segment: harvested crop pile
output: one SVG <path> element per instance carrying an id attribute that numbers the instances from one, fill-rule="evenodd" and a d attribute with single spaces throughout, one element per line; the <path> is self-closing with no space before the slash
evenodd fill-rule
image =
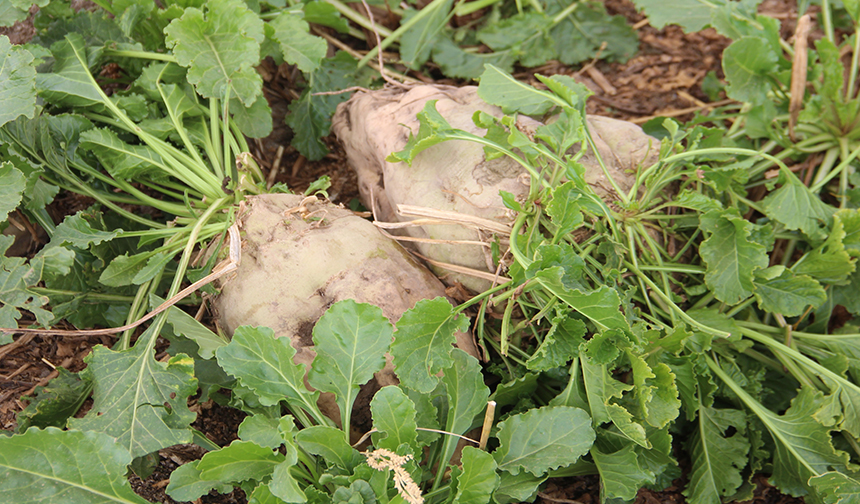
<path id="1" fill-rule="evenodd" d="M 481 218 L 496 224 L 465 222 L 460 225 L 442 224 L 403 227 L 402 232 L 419 241 L 410 241 L 422 255 L 434 261 L 476 270 L 483 278 L 436 268 L 448 283 L 458 282 L 475 291 L 486 290 L 497 267 L 491 259 L 489 243 L 498 237 L 504 250 L 504 229 L 510 225 L 512 215 L 502 202 L 499 192 L 505 191 L 520 199 L 528 192 L 528 178 L 524 168 L 507 156 L 488 160 L 481 145 L 474 142 L 454 140 L 435 145 L 420 153 L 411 165 L 386 160 L 391 153 L 403 150 L 411 134 L 419 131 L 417 115 L 429 100 L 437 100 L 436 109 L 452 127 L 482 136 L 487 132 L 473 123 L 472 116 L 479 110 L 500 118 L 503 110 L 480 99 L 476 87 L 455 87 L 422 85 L 405 90 L 392 88 L 358 94 L 339 106 L 333 121 L 333 130 L 344 145 L 350 163 L 357 173 L 363 202 L 369 208 L 373 208 L 377 219 L 384 222 L 405 222 L 414 219 L 398 210 L 398 206 L 405 205 L 440 211 L 447 217 L 458 215 Z M 609 173 L 622 190 L 628 191 L 633 183 L 633 174 L 639 166 L 651 164 L 657 160 L 659 144 L 633 123 L 590 115 L 587 120 L 591 134 Z M 615 198 L 606 175 L 590 151 L 579 160 L 585 168 L 585 179 L 602 198 L 611 203 Z M 543 123 L 521 115 L 516 126 L 527 134 Z M 425 216 L 434 214 L 423 210 Z"/>
<path id="2" fill-rule="evenodd" d="M 396 242 L 384 236 L 368 221 L 341 207 L 309 197 L 281 194 L 268 194 L 248 198 L 245 209 L 239 219 L 243 235 L 242 262 L 235 275 L 224 282 L 215 304 L 221 326 L 231 334 L 240 325 L 265 326 L 272 328 L 277 336 L 290 338 L 297 351 L 294 361 L 309 366 L 314 357 L 312 331 L 315 324 L 329 306 L 338 301 L 348 299 L 379 306 L 390 321 L 395 322 L 419 300 L 445 295 L 444 286 L 432 273 L 418 263 Z M 397 382 L 390 364 L 360 393 L 353 415 L 366 412 L 369 399 L 379 387 Z M 457 333 L 457 346 L 473 355 L 478 355 L 470 334 Z M 336 420 L 340 418 L 330 397 L 323 396 L 320 406 L 329 417 Z M 361 424 L 361 419 L 355 419 L 354 424 Z"/>

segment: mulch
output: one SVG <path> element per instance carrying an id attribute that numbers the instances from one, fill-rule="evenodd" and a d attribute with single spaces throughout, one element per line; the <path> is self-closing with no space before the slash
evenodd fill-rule
<path id="1" fill-rule="evenodd" d="M 640 52 L 624 64 L 596 61 L 575 69 L 555 62 L 520 73 L 516 76 L 536 85 L 533 73 L 570 75 L 587 85 L 595 94 L 587 105 L 588 112 L 642 123 L 655 116 L 671 116 L 682 122 L 691 119 L 696 111 L 707 111 L 711 100 L 702 89 L 702 83 L 709 71 L 721 79 L 720 55 L 729 42 L 711 29 L 685 35 L 677 26 L 658 30 L 648 25 L 628 0 L 606 0 L 609 13 L 624 15 L 639 34 Z M 325 140 L 332 153 L 319 161 L 310 162 L 289 146 L 291 135 L 283 120 L 289 101 L 297 97 L 290 69 L 267 62 L 260 69 L 266 83 L 266 95 L 273 109 L 277 129 L 267 138 L 253 143 L 254 152 L 273 182 L 284 182 L 295 192 L 301 192 L 322 175 L 328 175 L 333 179 L 329 193 L 333 201 L 349 204 L 358 196 L 355 175 L 348 168 L 343 151 L 332 136 Z M 76 372 L 85 367 L 84 359 L 96 344 L 111 346 L 114 341 L 109 337 L 89 337 L 18 336 L 13 344 L 0 347 L 0 429 L 14 431 L 17 426 L 16 415 L 27 406 L 27 397 L 57 375 L 57 366 Z M 179 446 L 161 450 L 155 471 L 144 480 L 133 475 L 130 480 L 136 492 L 151 502 L 174 503 L 164 492 L 171 471 L 182 464 L 202 456 L 202 450 L 191 446 Z M 243 413 L 209 402 L 194 405 L 199 417 L 193 426 L 223 447 L 234 439 Z M 590 504 L 600 502 L 600 486 L 596 476 L 550 480 L 535 502 Z M 684 502 L 682 479 L 663 491 L 640 490 L 636 504 L 679 504 Z M 791 2 L 766 0 L 759 9 L 782 19 L 785 33 L 790 34 L 794 29 L 796 6 Z M 779 493 L 760 475 L 754 501 L 758 504 L 790 504 L 804 502 Z M 16 44 L 33 37 L 32 24 L 24 22 L 10 28 L 0 28 Z M 203 496 L 201 503 L 246 503 L 241 489 L 230 494 Z M 72 198 L 60 198 L 52 210 L 59 216 L 73 213 L 81 203 Z M 23 250 L 34 251 L 40 244 L 40 236 L 31 232 L 33 240 Z"/>

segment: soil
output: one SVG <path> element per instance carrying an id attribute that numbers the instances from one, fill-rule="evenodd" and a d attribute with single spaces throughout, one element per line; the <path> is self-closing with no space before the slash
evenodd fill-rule
<path id="1" fill-rule="evenodd" d="M 624 64 L 594 62 L 575 69 L 556 62 L 518 73 L 517 77 L 537 85 L 532 73 L 572 75 L 595 92 L 588 104 L 588 112 L 643 123 L 655 116 L 671 116 L 683 122 L 692 118 L 697 111 L 707 111 L 713 102 L 725 97 L 709 97 L 702 89 L 703 78 L 710 72 L 721 78 L 720 56 L 729 41 L 710 29 L 686 35 L 677 26 L 657 30 L 647 24 L 629 0 L 606 0 L 609 13 L 624 15 L 639 34 L 640 52 Z M 324 140 L 332 152 L 320 161 L 308 161 L 289 146 L 290 134 L 282 119 L 289 101 L 297 97 L 293 80 L 296 73 L 267 61 L 260 69 L 266 83 L 266 95 L 274 111 L 276 128 L 271 137 L 253 143 L 254 153 L 273 182 L 284 182 L 295 192 L 301 192 L 322 175 L 329 175 L 333 181 L 328 193 L 333 201 L 348 204 L 358 198 L 355 176 L 348 167 L 343 153 L 333 136 Z M 76 373 L 85 367 L 84 358 L 96 344 L 112 345 L 111 337 L 58 338 L 27 335 L 16 337 L 14 343 L 0 347 L 0 429 L 14 431 L 17 427 L 16 415 L 27 406 L 27 397 L 58 374 L 57 366 Z M 203 456 L 203 450 L 191 444 L 160 450 L 155 471 L 144 480 L 132 474 L 130 481 L 135 491 L 150 502 L 174 503 L 164 492 L 171 472 L 180 465 Z M 222 447 L 235 439 L 243 413 L 210 402 L 199 404 L 194 401 L 198 417 L 193 426 Z M 548 481 L 535 502 L 590 504 L 600 501 L 600 484 L 595 476 Z M 636 504 L 657 504 L 684 503 L 682 478 L 663 491 L 640 490 Z M 784 33 L 790 35 L 794 30 L 796 7 L 793 2 L 765 0 L 759 10 L 782 20 Z M 791 504 L 804 502 L 779 493 L 760 475 L 754 501 L 759 504 Z M 13 43 L 23 43 L 33 36 L 32 19 L 9 28 L 0 28 L 0 33 L 9 36 Z M 199 503 L 247 503 L 241 489 L 227 495 L 213 494 L 200 498 Z M 59 198 L 53 209 L 60 218 L 87 205 L 73 197 Z M 33 242 L 22 249 L 22 255 L 33 252 L 40 244 L 38 233 L 30 233 Z M 80 415 L 89 408 L 86 403 Z"/>

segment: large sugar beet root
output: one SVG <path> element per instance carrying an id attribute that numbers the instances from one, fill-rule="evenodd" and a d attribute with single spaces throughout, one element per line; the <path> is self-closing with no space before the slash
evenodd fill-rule
<path id="1" fill-rule="evenodd" d="M 472 116 L 478 109 L 500 118 L 502 110 L 484 102 L 478 96 L 476 87 L 425 86 L 404 90 L 389 88 L 377 91 L 359 93 L 339 106 L 333 121 L 333 129 L 343 144 L 350 163 L 357 173 L 363 202 L 369 207 L 372 203 L 379 221 L 392 222 L 411 220 L 397 212 L 398 204 L 424 207 L 493 220 L 502 225 L 509 224 L 511 216 L 506 210 L 499 195 L 500 189 L 520 197 L 529 191 L 523 167 L 507 157 L 486 160 L 481 144 L 464 141 L 447 141 L 420 152 L 411 166 L 385 161 L 389 154 L 403 149 L 411 132 L 418 132 L 419 124 L 416 116 L 429 100 L 437 100 L 436 109 L 454 127 L 480 135 L 486 132 L 473 124 Z M 623 191 L 628 191 L 632 186 L 635 169 L 656 162 L 658 144 L 635 124 L 602 117 L 588 117 L 588 126 L 610 174 Z M 492 273 L 496 269 L 485 246 L 422 242 L 413 242 L 421 254 L 434 260 Z M 427 225 L 403 230 L 415 239 L 478 241 L 487 239 L 487 232 L 473 227 L 446 225 Z M 593 154 L 588 153 L 580 159 L 586 169 L 586 181 L 606 200 L 613 201 L 612 187 Z M 477 292 L 490 286 L 489 281 L 436 269 L 449 281 L 457 281 Z M 541 123 L 522 116 L 519 126 L 526 130 L 536 128 Z"/>
<path id="2" fill-rule="evenodd" d="M 269 194 L 249 198 L 239 220 L 243 236 L 241 264 L 235 275 L 224 282 L 215 304 L 221 326 L 231 334 L 240 325 L 268 326 L 280 337 L 288 337 L 296 351 L 295 362 L 309 366 L 314 357 L 312 331 L 316 322 L 331 304 L 344 299 L 378 305 L 390 321 L 395 322 L 419 300 L 445 295 L 444 287 L 436 277 L 412 258 L 398 243 L 382 235 L 375 226 L 346 209 L 311 198 L 293 195 Z M 381 386 L 397 383 L 390 363 L 361 391 L 353 411 L 354 417 L 369 414 L 367 406 L 372 395 Z M 321 409 L 336 422 L 340 418 L 333 400 L 324 394 L 320 402 Z M 473 355 L 478 353 L 469 334 L 459 333 L 457 337 L 457 346 Z M 361 426 L 363 418 L 354 418 L 354 424 Z"/>

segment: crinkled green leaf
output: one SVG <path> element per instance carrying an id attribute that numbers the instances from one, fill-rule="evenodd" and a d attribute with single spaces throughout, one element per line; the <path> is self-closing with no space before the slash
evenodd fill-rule
<path id="1" fill-rule="evenodd" d="M 611 453 L 604 453 L 593 447 L 590 453 L 600 474 L 603 499 L 619 499 L 625 501 L 631 501 L 636 497 L 638 490 L 648 483 L 653 483 L 655 477 L 654 473 L 641 466 L 635 449 L 636 445 L 628 444 L 621 450 Z"/>
<path id="2" fill-rule="evenodd" d="M 372 434 L 373 447 L 389 449 L 394 453 L 401 444 L 406 444 L 411 447 L 414 454 L 420 453 L 420 447 L 417 441 L 417 426 L 415 418 L 416 414 L 415 405 L 398 386 L 386 386 L 377 392 L 371 401 L 370 406 L 373 419 L 373 426 L 380 433 Z"/>
<path id="3" fill-rule="evenodd" d="M 766 39 L 759 37 L 742 37 L 731 44 L 723 53 L 722 65 L 728 84 L 725 91 L 729 97 L 739 101 L 759 105 L 767 100 L 767 94 L 771 86 L 772 74 L 776 72 L 779 55 L 776 54 Z"/>
<path id="4" fill-rule="evenodd" d="M 515 415 L 498 424 L 498 437 L 500 446 L 492 453 L 500 469 L 516 474 L 523 470 L 538 477 L 550 470 L 574 463 L 591 448 L 595 438 L 595 433 L 591 426 L 591 420 L 586 412 L 578 408 L 562 406 L 533 409 L 525 413 Z"/>
<path id="5" fill-rule="evenodd" d="M 628 357 L 633 375 L 634 389 L 640 409 L 647 423 L 659 429 L 664 427 L 678 416 L 681 403 L 674 375 L 666 364 L 661 362 L 654 363 L 650 366 L 642 357 L 632 352 L 628 352 Z"/>
<path id="6" fill-rule="evenodd" d="M 53 318 L 50 312 L 42 307 L 48 303 L 48 298 L 29 291 L 47 276 L 62 276 L 69 272 L 75 257 L 74 251 L 61 247 L 46 247 L 29 261 L 20 257 L 7 257 L 3 255 L 15 239 L 11 236 L 0 235 L 0 328 L 15 328 L 21 315 L 18 309 L 25 309 L 35 316 L 37 323 L 46 326 Z"/>
<path id="7" fill-rule="evenodd" d="M 558 227 L 553 233 L 558 236 L 564 236 L 583 224 L 583 217 L 580 205 L 577 200 L 580 198 L 580 193 L 576 191 L 574 183 L 569 181 L 553 189 L 551 193 L 552 197 L 546 208 L 547 213 L 551 218 L 554 225 Z"/>
<path id="8" fill-rule="evenodd" d="M 321 0 L 313 0 L 303 4 L 304 18 L 307 22 L 327 26 L 334 28 L 341 33 L 347 33 L 349 30 L 349 23 L 333 5 Z"/>
<path id="9" fill-rule="evenodd" d="M 391 345 L 391 350 L 397 375 L 405 386 L 422 393 L 430 393 L 439 381 L 437 374 L 443 369 L 450 367 L 453 362 L 451 355 L 456 338 L 455 332 L 468 330 L 469 319 L 463 315 L 455 316 L 453 306 L 444 298 L 439 297 L 432 300 L 421 300 L 411 309 L 405 312 L 398 322 L 394 341 Z"/>
<path id="10" fill-rule="evenodd" d="M 510 51 L 519 60 L 521 65 L 529 67 L 539 66 L 554 58 L 558 55 L 556 42 L 549 32 L 549 28 L 553 26 L 551 18 L 545 12 L 527 11 L 487 24 L 476 33 L 477 39 L 495 51 Z"/>
<path id="11" fill-rule="evenodd" d="M 34 57 L 27 49 L 19 46 L 13 46 L 5 35 L 0 35 L 0 93 L 3 97 L 4 104 L 0 112 L 0 126 L 22 115 L 30 118 L 34 116 L 36 101 L 36 90 L 35 85 L 36 71 L 33 65 Z"/>
<path id="12" fill-rule="evenodd" d="M 753 224 L 739 216 L 735 210 L 718 211 L 713 210 L 700 215 L 700 227 L 708 237 L 700 246 L 700 253 L 707 266 L 705 282 L 719 300 L 731 305 L 736 304 L 750 296 L 754 292 L 753 276 L 755 270 L 766 268 L 768 264 L 768 257 L 764 246 L 750 240 Z"/>
<path id="13" fill-rule="evenodd" d="M 805 494 L 808 490 L 806 482 L 833 469 L 845 472 L 848 461 L 847 453 L 836 451 L 831 442 L 831 428 L 824 426 L 816 420 L 815 414 L 823 405 L 824 398 L 821 392 L 804 387 L 792 401 L 791 406 L 783 415 L 778 415 L 762 408 L 758 415 L 770 433 L 775 445 L 775 451 L 773 461 L 773 474 L 769 481 L 783 492 L 796 496 Z"/>
<path id="14" fill-rule="evenodd" d="M 855 261 L 846 250 L 842 242 L 846 235 L 843 223 L 841 218 L 834 218 L 831 233 L 823 243 L 806 254 L 791 267 L 796 275 L 808 275 L 823 283 L 843 283 L 856 269 Z"/>
<path id="15" fill-rule="evenodd" d="M 462 504 L 486 504 L 499 484 L 500 478 L 496 472 L 496 464 L 492 455 L 487 452 L 471 446 L 467 446 L 463 448 L 461 457 L 462 471 L 457 477 L 456 487 L 457 491 L 453 501 Z"/>
<path id="16" fill-rule="evenodd" d="M 544 287 L 569 306 L 589 319 L 601 330 L 612 329 L 629 330 L 629 325 L 621 309 L 621 300 L 616 290 L 611 287 L 604 285 L 589 292 L 583 292 L 578 289 L 569 289 L 564 286 L 562 278 L 563 270 L 559 267 L 553 267 L 537 273 L 534 278 Z"/>
<path id="17" fill-rule="evenodd" d="M 789 230 L 800 230 L 810 236 L 820 227 L 828 223 L 836 209 L 826 204 L 789 170 L 781 169 L 779 179 L 783 186 L 773 191 L 760 202 L 762 208 L 769 217 L 783 224 Z"/>
<path id="18" fill-rule="evenodd" d="M 708 4 L 695 0 L 634 0 L 634 4 L 648 16 L 649 24 L 658 29 L 670 24 L 680 25 L 686 32 L 693 32 L 701 30 L 710 23 L 712 7 Z"/>
<path id="19" fill-rule="evenodd" d="M 809 484 L 814 490 L 821 502 L 825 504 L 857 504 L 860 500 L 860 481 L 856 478 L 856 474 L 852 477 L 844 473 L 832 471 L 814 477 L 809 480 Z"/>
<path id="20" fill-rule="evenodd" d="M 122 233 L 123 229 L 115 229 L 111 231 L 104 231 L 93 228 L 82 212 L 79 212 L 73 215 L 66 216 L 62 223 L 59 224 L 54 231 L 51 241 L 52 244 L 61 245 L 67 243 L 77 248 L 86 249 L 91 245 L 96 245 L 111 240 Z"/>
<path id="21" fill-rule="evenodd" d="M 0 164 L 0 222 L 5 221 L 8 214 L 16 209 L 21 202 L 26 185 L 26 180 L 23 173 L 12 165 L 10 162 L 4 162 Z"/>
<path id="22" fill-rule="evenodd" d="M 304 383 L 305 368 L 301 365 L 295 364 L 293 360 L 296 351 L 290 344 L 289 338 L 276 338 L 271 328 L 242 326 L 235 330 L 230 343 L 217 349 L 215 353 L 219 364 L 225 371 L 238 379 L 241 384 L 253 390 L 263 406 L 274 406 L 284 399 L 294 408 L 315 409 L 320 392 L 309 392 Z"/>
<path id="23" fill-rule="evenodd" d="M 589 363 L 588 359 L 580 359 L 588 403 L 590 408 L 594 426 L 596 427 L 604 423 L 611 422 L 617 427 L 622 434 L 634 442 L 646 448 L 651 447 L 647 439 L 644 427 L 633 419 L 633 415 L 616 401 L 623 397 L 624 392 L 632 390 L 634 386 L 623 383 L 612 377 L 607 370 L 605 365 L 596 365 Z"/>
<path id="24" fill-rule="evenodd" d="M 181 66 L 188 67 L 188 80 L 203 97 L 220 99 L 236 97 L 248 107 L 253 104 L 262 91 L 262 80 L 253 67 L 260 61 L 260 45 L 264 38 L 262 20 L 240 0 L 223 0 L 206 3 L 206 13 L 194 7 L 187 8 L 181 17 L 172 21 L 164 30 L 167 46 L 173 50 L 173 54 Z"/>
<path id="25" fill-rule="evenodd" d="M 26 399 L 29 403 L 27 407 L 17 414 L 18 432 L 25 432 L 29 427 L 44 428 L 51 426 L 61 428 L 65 428 L 68 418 L 76 414 L 92 390 L 92 383 L 88 380 L 82 380 L 78 373 L 72 373 L 61 367 L 57 367 L 59 375 L 53 379 L 45 386 L 36 387 L 34 394 Z"/>
<path id="26" fill-rule="evenodd" d="M 566 317 L 552 320 L 552 325 L 540 345 L 526 362 L 526 367 L 533 371 L 545 371 L 565 364 L 571 360 L 578 357 L 580 345 L 584 342 L 584 337 L 586 333 L 586 325 L 580 320 Z"/>
<path id="27" fill-rule="evenodd" d="M 184 354 L 174 356 L 165 364 L 155 360 L 151 349 L 144 342 L 152 337 L 151 328 L 138 339 L 138 344 L 128 350 L 117 352 L 102 346 L 96 346 L 87 360 L 86 376 L 92 377 L 94 387 L 92 408 L 84 418 L 69 420 L 70 428 L 104 432 L 116 438 L 116 443 L 130 452 L 133 457 L 141 456 L 175 444 L 188 443 L 193 439 L 188 425 L 194 420 L 196 415 L 188 409 L 187 402 L 189 396 L 197 391 L 197 380 L 194 376 L 193 360 Z"/>
<path id="28" fill-rule="evenodd" d="M 130 285 L 133 283 L 139 273 L 146 267 L 148 263 L 155 255 L 153 252 L 144 252 L 130 256 L 126 254 L 115 257 L 99 277 L 99 282 L 105 285 L 115 287 Z"/>
<path id="29" fill-rule="evenodd" d="M 307 497 L 300 487 L 298 482 L 290 471 L 296 464 L 297 459 L 295 450 L 286 459 L 275 467 L 272 473 L 272 479 L 267 485 L 273 496 L 283 502 L 298 503 L 302 503 L 307 502 Z"/>
<path id="30" fill-rule="evenodd" d="M 295 64 L 302 72 L 311 72 L 317 69 L 326 55 L 328 44 L 324 39 L 310 34 L 308 23 L 295 13 L 285 11 L 268 23 L 274 30 L 274 39 L 278 42 L 283 53 L 284 60 L 291 64 Z"/>
<path id="31" fill-rule="evenodd" d="M 209 481 L 239 482 L 251 479 L 260 480 L 270 475 L 276 466 L 283 461 L 285 457 L 277 451 L 259 445 L 253 442 L 234 440 L 230 445 L 218 450 L 206 453 L 197 464 L 201 479 Z"/>
<path id="32" fill-rule="evenodd" d="M 318 321 L 313 329 L 314 350 L 317 354 L 308 375 L 309 384 L 321 392 L 332 392 L 340 409 L 344 426 L 350 425 L 350 418 L 354 401 L 361 386 L 373 378 L 373 374 L 382 369 L 385 364 L 385 355 L 391 343 L 393 328 L 379 307 L 350 300 L 343 300 L 332 305 Z"/>
<path id="33" fill-rule="evenodd" d="M 769 312 L 781 314 L 789 317 L 801 315 L 809 307 L 816 308 L 826 301 L 827 295 L 824 289 L 819 282 L 807 275 L 797 275 L 787 269 L 782 269 L 782 273 L 773 278 L 764 279 L 757 276 L 754 281 L 755 287 L 754 293 L 761 309 Z"/>
<path id="34" fill-rule="evenodd" d="M 111 175 L 117 179 L 128 180 L 144 177 L 162 178 L 168 173 L 168 169 L 160 155 L 149 146 L 128 144 L 119 139 L 116 133 L 108 129 L 92 129 L 81 134 L 81 147 L 92 152 Z"/>
<path id="35" fill-rule="evenodd" d="M 683 494 L 693 502 L 720 504 L 723 498 L 733 495 L 743 482 L 742 472 L 748 463 L 750 444 L 745 435 L 746 429 L 746 421 L 744 413 L 738 410 L 718 409 L 700 404 L 697 429 L 691 438 L 688 445 L 692 458 L 692 470 L 689 483 Z M 726 436 L 730 429 L 734 431 L 730 436 Z"/>
<path id="36" fill-rule="evenodd" d="M 135 494 L 129 485 L 126 473 L 132 457 L 124 447 L 116 443 L 110 435 L 100 432 L 64 431 L 50 427 L 44 430 L 32 429 L 23 434 L 0 438 L 0 500 L 7 502 L 42 504 L 55 503 L 100 504 L 104 503 L 143 504 L 147 501 Z"/>

